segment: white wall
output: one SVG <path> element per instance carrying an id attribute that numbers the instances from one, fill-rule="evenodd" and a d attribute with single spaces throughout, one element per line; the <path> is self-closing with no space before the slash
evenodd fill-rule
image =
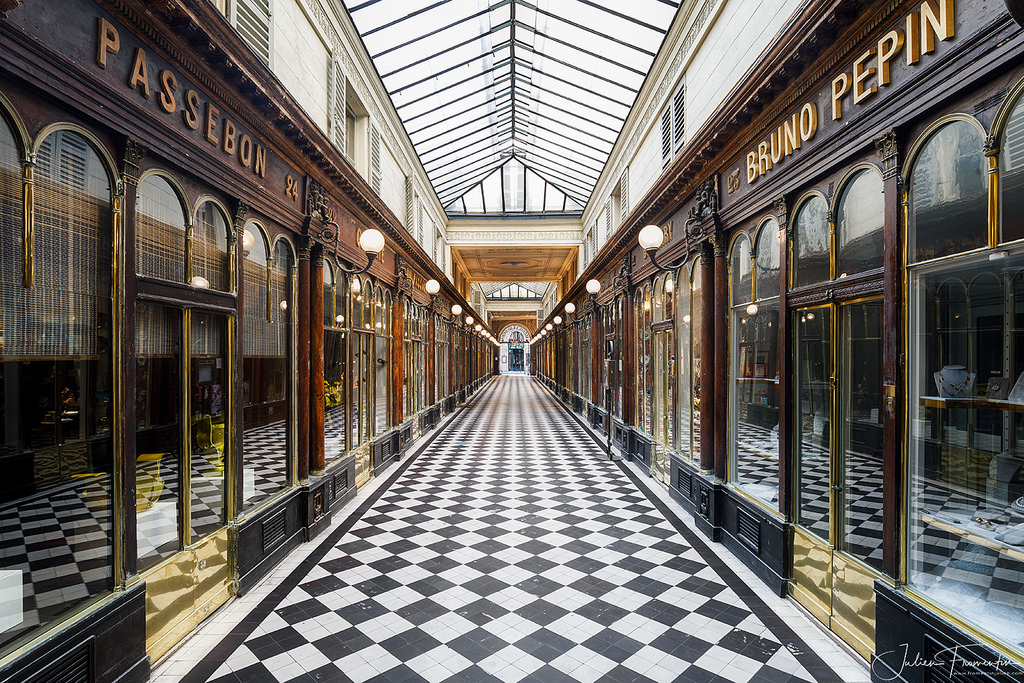
<path id="1" fill-rule="evenodd" d="M 728 93 L 767 47 L 796 10 L 803 4 L 803 0 L 731 0 L 726 2 L 718 19 L 711 27 L 703 44 L 688 68 L 686 77 L 687 87 L 686 128 L 689 134 L 698 130 L 714 113 Z"/>
<path id="2" fill-rule="evenodd" d="M 273 54 L 271 60 L 275 73 L 298 103 L 318 126 L 326 131 L 328 123 L 327 106 L 327 77 L 330 60 L 330 51 L 296 0 L 275 0 L 273 20 Z"/>
<path id="3" fill-rule="evenodd" d="M 380 196 L 385 203 L 397 217 L 405 223 L 406 213 L 406 189 L 405 174 L 389 148 L 382 138 L 381 145 L 381 187 Z M 412 232 L 412 225 L 406 227 Z"/>

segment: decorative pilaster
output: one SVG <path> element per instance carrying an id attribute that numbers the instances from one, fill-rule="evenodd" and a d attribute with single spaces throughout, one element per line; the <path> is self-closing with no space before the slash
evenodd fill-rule
<path id="1" fill-rule="evenodd" d="M 310 469 L 313 474 L 321 474 L 325 467 L 325 382 L 324 327 L 323 247 L 315 243 L 310 250 L 310 274 L 309 295 L 310 299 L 309 326 L 309 347 L 310 369 L 309 396 L 309 429 Z"/>
<path id="2" fill-rule="evenodd" d="M 708 474 L 714 472 L 715 458 L 715 430 L 714 426 L 716 389 L 715 384 L 715 359 L 716 361 L 714 296 L 715 286 L 715 266 L 714 249 L 710 240 L 705 240 L 700 247 L 702 303 L 699 322 L 701 351 L 700 388 L 700 409 L 701 425 L 700 468 L 703 473 Z"/>
<path id="3" fill-rule="evenodd" d="M 298 262 L 298 286 L 296 310 L 293 319 L 297 327 L 297 383 L 298 389 L 296 393 L 297 411 L 296 440 L 296 454 L 298 466 L 298 477 L 300 481 L 307 481 L 310 473 L 310 384 L 312 380 L 310 357 L 310 328 L 313 322 L 310 318 L 311 240 L 308 236 L 299 236 L 297 240 Z M 322 328 L 322 308 L 320 324 Z"/>

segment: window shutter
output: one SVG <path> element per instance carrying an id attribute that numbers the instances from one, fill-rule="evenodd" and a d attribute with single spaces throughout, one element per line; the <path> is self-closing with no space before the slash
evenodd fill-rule
<path id="1" fill-rule="evenodd" d="M 344 153 L 346 149 L 346 79 L 341 66 L 341 60 L 336 56 L 329 67 L 329 85 L 331 102 L 330 117 L 332 139 L 336 147 Z"/>
<path id="2" fill-rule="evenodd" d="M 606 202 L 604 211 L 605 217 L 605 240 L 607 241 L 610 237 L 612 233 L 611 205 L 610 200 Z"/>
<path id="3" fill-rule="evenodd" d="M 620 179 L 619 188 L 621 211 L 623 218 L 629 214 L 628 176 L 628 167 L 624 171 Z"/>
<path id="4" fill-rule="evenodd" d="M 270 65 L 271 43 L 271 0 L 236 0 L 233 4 L 233 20 L 236 28 L 260 59 L 266 64 Z"/>
<path id="5" fill-rule="evenodd" d="M 667 167 L 672 155 L 672 109 L 670 104 L 665 110 L 661 119 L 662 149 L 662 159 L 663 169 Z"/>
<path id="6" fill-rule="evenodd" d="M 411 176 L 406 176 L 405 181 L 405 190 L 406 206 L 405 225 L 408 233 L 413 236 L 415 235 L 414 215 L 415 197 L 415 192 L 413 186 L 413 180 Z"/>
<path id="7" fill-rule="evenodd" d="M 417 197 L 417 205 L 416 228 L 417 233 L 416 236 L 417 241 L 422 245 L 426 245 L 426 238 L 423 220 L 423 203 Z"/>
<path id="8" fill-rule="evenodd" d="M 589 262 L 590 257 L 589 250 L 589 242 L 590 236 L 588 234 L 583 243 L 583 263 L 584 269 Z"/>
<path id="9" fill-rule="evenodd" d="M 683 145 L 684 140 L 685 122 L 685 82 L 680 84 L 673 98 L 674 120 L 674 128 L 673 133 L 675 154 L 679 152 Z"/>
<path id="10" fill-rule="evenodd" d="M 381 191 L 382 178 L 381 165 L 381 138 L 380 133 L 376 125 L 371 124 L 370 133 L 370 183 L 371 189 L 379 195 Z"/>

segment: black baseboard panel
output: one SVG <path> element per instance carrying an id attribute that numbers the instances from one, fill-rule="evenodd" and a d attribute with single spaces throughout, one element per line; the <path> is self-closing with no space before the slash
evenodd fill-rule
<path id="1" fill-rule="evenodd" d="M 929 683 L 969 681 L 973 683 L 1020 683 L 1024 678 L 1024 668 L 1019 661 L 1012 661 L 981 642 L 975 637 L 946 620 L 902 591 L 881 582 L 875 581 L 876 609 L 876 648 L 871 665 L 871 676 L 873 682 Z M 1005 634 L 1011 639 L 1020 634 Z"/>
<path id="2" fill-rule="evenodd" d="M 99 606 L 79 621 L 58 632 L 0 670 L 0 683 L 41 683 L 53 681 L 87 681 L 91 683 L 136 683 L 148 680 L 150 673 L 150 661 L 145 649 L 145 585 L 141 582 L 122 593 L 114 594 L 109 601 Z"/>
<path id="3" fill-rule="evenodd" d="M 239 588 L 244 592 L 257 583 L 280 561 L 305 538 L 305 525 L 304 498 L 300 490 L 293 490 L 286 497 L 242 520 L 238 529 L 238 562 Z"/>
<path id="4" fill-rule="evenodd" d="M 743 498 L 731 489 L 721 488 L 720 515 L 721 540 L 724 546 L 778 595 L 783 598 L 788 591 L 786 574 L 787 536 L 784 522 Z"/>

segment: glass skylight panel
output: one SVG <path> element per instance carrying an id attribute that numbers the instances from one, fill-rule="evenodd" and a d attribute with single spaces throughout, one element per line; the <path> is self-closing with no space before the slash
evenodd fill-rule
<path id="1" fill-rule="evenodd" d="M 526 197 L 525 198 L 526 205 L 525 210 L 528 212 L 538 212 L 544 210 L 545 181 L 533 171 L 526 171 L 525 176 Z"/>
<path id="2" fill-rule="evenodd" d="M 525 188 L 523 175 L 525 170 L 522 164 L 518 161 L 513 159 L 505 164 L 503 168 L 503 175 L 505 206 L 504 210 L 507 212 L 520 212 L 524 210 L 524 198 Z"/>
<path id="3" fill-rule="evenodd" d="M 573 198 L 568 204 L 579 209 L 586 201 L 679 4 L 665 0 L 537 0 L 536 4 L 519 0 L 380 0 L 349 3 L 352 19 L 374 61 L 440 199 L 454 211 L 496 210 L 489 194 L 484 202 L 482 186 L 494 184 L 488 176 L 511 158 L 526 161 L 531 170 L 505 165 L 504 178 L 518 177 L 522 192 L 504 188 L 505 210 L 522 211 L 560 203 L 532 196 L 547 182 L 553 182 Z M 469 191 L 465 202 L 457 202 L 455 193 Z"/>
<path id="4" fill-rule="evenodd" d="M 478 184 L 472 191 L 468 192 L 463 196 L 466 206 L 467 213 L 483 213 L 484 211 L 483 197 L 481 188 Z"/>
<path id="5" fill-rule="evenodd" d="M 490 213 L 497 213 L 503 211 L 503 207 L 501 170 L 499 169 L 485 178 L 482 184 L 484 200 L 484 211 Z"/>
<path id="6" fill-rule="evenodd" d="M 562 211 L 564 207 L 565 195 L 556 188 L 549 185 L 545 204 L 545 211 Z"/>

